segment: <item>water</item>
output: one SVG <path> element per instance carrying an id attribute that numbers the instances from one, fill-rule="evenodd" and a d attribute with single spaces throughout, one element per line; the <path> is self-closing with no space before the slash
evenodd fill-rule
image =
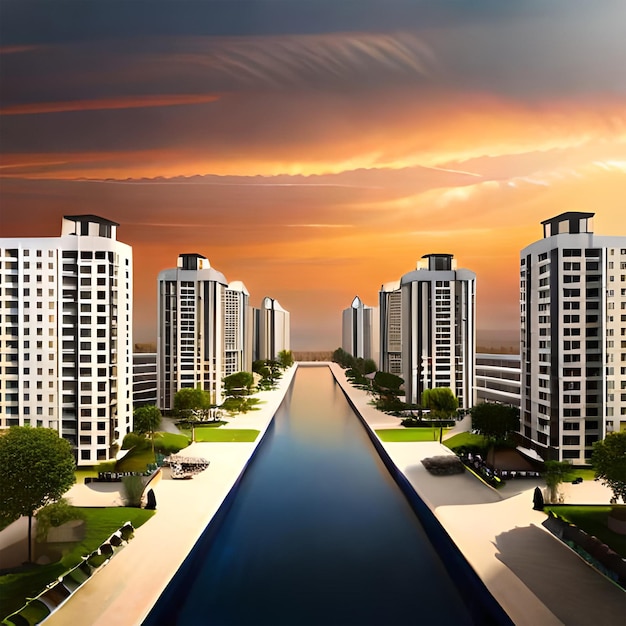
<path id="1" fill-rule="evenodd" d="M 327 368 L 299 368 L 295 381 L 251 467 L 243 479 L 233 505 L 213 540 L 196 548 L 202 553 L 201 566 L 177 584 L 178 625 L 347 625 L 470 624 L 473 620 L 412 509 L 385 467 Z M 147 623 L 160 623 L 153 613 Z"/>

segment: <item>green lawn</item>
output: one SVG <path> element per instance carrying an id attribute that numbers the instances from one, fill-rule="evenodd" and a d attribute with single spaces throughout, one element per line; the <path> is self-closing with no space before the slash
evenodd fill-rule
<path id="1" fill-rule="evenodd" d="M 440 429 L 431 427 L 407 427 L 409 428 L 387 429 L 376 430 L 376 433 L 383 442 L 426 442 L 439 441 Z M 444 435 L 449 429 L 443 428 Z"/>
<path id="2" fill-rule="evenodd" d="M 607 522 L 608 515 L 612 508 L 611 506 L 571 506 L 545 505 L 544 511 L 552 511 L 557 515 L 569 522 L 577 526 L 588 534 L 595 536 L 624 558 L 626 558 L 626 536 L 617 534 L 607 528 Z"/>
<path id="3" fill-rule="evenodd" d="M 46 585 L 54 580 L 76 565 L 81 562 L 81 556 L 88 554 L 98 548 L 103 541 L 127 521 L 131 522 L 136 529 L 149 519 L 156 512 L 139 509 L 119 507 L 115 508 L 83 508 L 79 509 L 85 514 L 86 533 L 83 541 L 70 545 L 72 546 L 59 562 L 47 565 L 34 565 L 22 572 L 7 574 L 0 576 L 0 620 L 22 607 L 25 603 L 27 597 L 34 597 L 44 589 Z"/>
<path id="4" fill-rule="evenodd" d="M 135 448 L 131 450 L 121 459 L 117 462 L 114 471 L 119 472 L 145 472 L 149 464 L 155 464 L 155 457 L 149 445 L 148 447 L 139 449 Z"/>
<path id="5" fill-rule="evenodd" d="M 195 437 L 197 442 L 254 442 L 261 431 L 250 429 L 207 429 L 197 428 L 195 431 Z"/>
<path id="6" fill-rule="evenodd" d="M 593 481 L 595 478 L 595 471 L 591 468 L 572 468 L 571 472 L 567 476 L 565 480 L 570 482 L 576 478 L 579 477 L 586 481 Z"/>
<path id="7" fill-rule="evenodd" d="M 190 438 L 184 434 L 178 434 L 163 432 L 157 432 L 154 436 L 154 444 L 156 449 L 161 451 L 165 454 L 175 453 L 186 447 L 190 444 Z"/>
<path id="8" fill-rule="evenodd" d="M 453 436 L 448 439 L 443 441 L 444 445 L 452 450 L 460 447 L 467 446 L 487 447 L 488 443 L 485 437 L 468 432 L 464 432 Z"/>

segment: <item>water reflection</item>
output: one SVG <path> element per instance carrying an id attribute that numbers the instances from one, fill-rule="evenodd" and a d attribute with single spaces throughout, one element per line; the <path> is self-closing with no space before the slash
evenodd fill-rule
<path id="1" fill-rule="evenodd" d="M 188 582 L 186 598 L 182 598 L 178 624 L 231 624 L 278 625 L 457 624 L 471 623 L 471 619 L 417 519 L 383 465 L 327 368 L 305 368 L 298 370 L 291 396 L 276 416 L 274 434 L 266 440 L 243 481 L 234 504 L 214 541 L 205 550 L 204 566 Z"/>

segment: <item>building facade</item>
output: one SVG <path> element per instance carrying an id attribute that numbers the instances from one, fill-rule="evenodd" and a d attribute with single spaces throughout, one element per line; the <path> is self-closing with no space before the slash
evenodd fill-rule
<path id="1" fill-rule="evenodd" d="M 476 382 L 475 393 L 477 402 L 494 402 L 519 408 L 521 401 L 521 362 L 520 355 L 506 354 L 476 353 Z"/>
<path id="2" fill-rule="evenodd" d="M 400 280 L 382 284 L 379 294 L 379 369 L 403 377 L 402 344 L 402 294 L 400 288 Z"/>
<path id="3" fill-rule="evenodd" d="M 379 356 L 379 330 L 378 309 L 365 305 L 357 295 L 349 307 L 342 312 L 342 348 L 356 358 L 370 359 L 374 361 L 378 368 Z"/>
<path id="4" fill-rule="evenodd" d="M 427 254 L 418 264 L 417 269 L 404 275 L 400 281 L 383 285 L 379 294 L 380 312 L 380 362 L 382 370 L 400 375 L 404 380 L 406 402 L 420 404 L 423 390 L 437 387 L 450 387 L 458 399 L 460 408 L 470 408 L 474 403 L 475 361 L 475 295 L 476 275 L 469 270 L 456 268 L 456 262 L 450 254 Z"/>
<path id="5" fill-rule="evenodd" d="M 592 229 L 593 213 L 567 212 L 542 222 L 544 238 L 522 249 L 520 257 L 521 371 L 521 435 L 525 446 L 533 449 L 545 459 L 569 460 L 575 464 L 589 462 L 593 443 L 611 432 L 626 428 L 626 236 L 596 236 Z"/>
<path id="6" fill-rule="evenodd" d="M 290 313 L 281 306 L 278 300 L 266 296 L 262 302 L 260 308 L 254 310 L 256 318 L 254 326 L 254 337 L 253 342 L 255 346 L 254 355 L 254 360 L 277 360 L 279 352 L 290 350 Z"/>
<path id="7" fill-rule="evenodd" d="M 2 356 L 0 375 L 0 429 L 16 425 L 28 425 L 52 428 L 71 443 L 78 465 L 90 465 L 113 458 L 123 438 L 132 428 L 132 250 L 129 246 L 116 240 L 118 223 L 93 215 L 76 215 L 63 217 L 61 237 L 0 239 L 1 313 L 0 318 L 0 352 Z"/>
<path id="8" fill-rule="evenodd" d="M 200 387 L 211 393 L 212 402 L 219 404 L 223 401 L 222 378 L 234 372 L 251 369 L 251 348 L 245 340 L 250 322 L 249 295 L 243 283 L 235 282 L 229 285 L 224 275 L 211 267 L 209 260 L 200 254 L 180 254 L 176 268 L 160 271 L 158 278 L 157 384 L 158 392 L 158 406 L 167 411 L 173 408 L 174 396 L 179 389 Z"/>
<path id="9" fill-rule="evenodd" d="M 134 407 L 145 405 L 157 405 L 157 357 L 156 353 L 133 353 L 133 403 Z"/>

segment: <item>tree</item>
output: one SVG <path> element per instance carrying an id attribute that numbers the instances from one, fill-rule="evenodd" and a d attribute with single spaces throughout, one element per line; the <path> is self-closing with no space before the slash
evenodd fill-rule
<path id="1" fill-rule="evenodd" d="M 154 453 L 154 432 L 157 430 L 161 423 L 162 416 L 160 410 L 155 405 L 143 405 L 134 409 L 133 417 L 134 431 L 143 434 L 150 434 L 151 440 L 152 450 Z"/>
<path id="2" fill-rule="evenodd" d="M 471 416 L 472 429 L 477 431 L 489 441 L 493 456 L 495 456 L 495 446 L 497 442 L 506 440 L 510 434 L 518 431 L 520 425 L 519 414 L 519 410 L 515 407 L 495 403 L 483 402 L 473 407 L 470 412 Z"/>
<path id="3" fill-rule="evenodd" d="M 351 368 L 355 366 L 355 360 L 353 356 L 346 351 L 341 348 L 337 348 L 332 355 L 332 361 L 337 363 L 344 368 Z"/>
<path id="4" fill-rule="evenodd" d="M 374 373 L 377 371 L 377 366 L 374 360 L 372 359 L 364 359 L 362 373 L 363 375 Z"/>
<path id="5" fill-rule="evenodd" d="M 436 387 L 436 388 L 424 390 L 422 394 L 422 408 L 430 409 L 433 415 L 439 418 L 449 418 L 455 413 L 458 407 L 458 400 L 450 388 L 444 387 Z"/>
<path id="6" fill-rule="evenodd" d="M 184 388 L 179 390 L 174 397 L 174 411 L 181 419 L 191 425 L 192 431 L 192 441 L 195 441 L 195 423 L 201 420 L 207 420 L 214 405 L 211 402 L 211 396 L 209 392 L 198 387 L 196 388 Z"/>
<path id="7" fill-rule="evenodd" d="M 375 374 L 372 382 L 373 390 L 378 395 L 378 399 L 376 405 L 379 410 L 390 412 L 395 412 L 400 411 L 405 408 L 405 404 L 398 397 L 401 392 L 400 387 L 404 384 L 404 379 L 391 373 L 379 371 Z"/>
<path id="8" fill-rule="evenodd" d="M 254 376 L 249 372 L 241 371 L 230 375 L 223 378 L 224 390 L 227 397 L 239 397 L 249 395 L 254 384 Z"/>
<path id="9" fill-rule="evenodd" d="M 612 490 L 615 502 L 621 497 L 622 501 L 626 504 L 626 431 L 621 432 L 608 435 L 604 440 L 598 441 L 593 444 L 593 451 L 591 459 L 591 464 L 595 471 L 596 478 L 601 480 L 601 482 Z"/>
<path id="10" fill-rule="evenodd" d="M 283 350 L 278 353 L 278 360 L 282 367 L 285 368 L 291 367 L 294 363 L 294 359 L 293 354 L 291 350 Z"/>
<path id="11" fill-rule="evenodd" d="M 71 445 L 68 441 L 59 437 L 55 430 L 44 428 L 35 428 L 14 426 L 0 436 L 0 501 L 0 519 L 7 524 L 24 515 L 29 516 L 28 533 L 28 562 L 32 560 L 32 516 L 38 509 L 59 499 L 75 482 L 75 463 Z"/>
<path id="12" fill-rule="evenodd" d="M 548 490 L 548 499 L 550 503 L 554 503 L 558 501 L 558 488 L 560 484 L 566 480 L 572 469 L 572 467 L 570 463 L 566 461 L 559 461 L 553 460 L 545 462 L 545 469 L 542 475 L 546 483 Z"/>
<path id="13" fill-rule="evenodd" d="M 519 415 L 519 410 L 515 407 L 495 403 L 483 402 L 473 407 L 470 412 L 471 416 L 472 429 L 477 431 L 486 438 L 494 442 L 506 440 L 510 434 L 518 431 L 520 426 Z"/>

